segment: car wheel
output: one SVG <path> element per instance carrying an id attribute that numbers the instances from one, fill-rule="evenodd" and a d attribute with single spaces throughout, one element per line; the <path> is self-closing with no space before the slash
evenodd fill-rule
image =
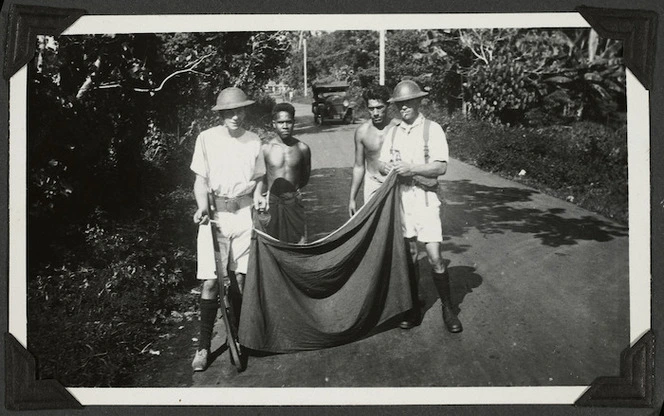
<path id="1" fill-rule="evenodd" d="M 350 112 L 349 112 L 344 116 L 343 121 L 346 124 L 352 124 L 354 120 L 353 119 L 353 114 Z"/>
<path id="2" fill-rule="evenodd" d="M 314 121 L 316 125 L 321 125 L 323 124 L 323 120 L 321 115 L 315 115 L 314 117 Z"/>

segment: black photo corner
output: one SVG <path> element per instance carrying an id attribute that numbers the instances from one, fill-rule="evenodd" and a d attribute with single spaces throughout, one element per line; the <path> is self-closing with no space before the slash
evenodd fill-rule
<path id="1" fill-rule="evenodd" d="M 659 20 L 664 7 L 656 1 L 612 2 L 595 1 L 578 4 L 567 1 L 558 3 L 513 1 L 501 2 L 490 7 L 481 1 L 447 2 L 334 2 L 318 6 L 303 1 L 270 3 L 216 2 L 195 2 L 191 8 L 168 1 L 150 2 L 121 1 L 116 3 L 96 1 L 20 2 L 7 1 L 2 7 L 3 32 L 2 36 L 3 60 L 3 131 L 7 132 L 9 78 L 34 57 L 37 35 L 58 35 L 85 14 L 262 13 L 351 13 L 393 13 L 500 12 L 502 7 L 509 12 L 579 12 L 603 38 L 623 40 L 625 65 L 650 92 L 651 136 L 652 281 L 661 281 L 664 265 L 659 255 L 664 247 L 662 219 L 664 215 L 664 169 L 660 162 L 664 154 L 662 106 L 664 102 L 662 81 L 662 29 Z M 620 374 L 598 374 L 588 389 L 573 405 L 465 406 L 378 407 L 374 406 L 318 408 L 294 407 L 277 409 L 253 408 L 225 408 L 218 411 L 246 414 L 269 413 L 273 410 L 282 414 L 308 414 L 312 411 L 327 414 L 355 413 L 388 414 L 597 414 L 659 414 L 663 414 L 664 386 L 662 376 L 660 332 L 663 326 L 661 304 L 664 299 L 662 283 L 652 285 L 652 328 L 631 346 L 627 345 L 621 355 L 614 358 L 620 365 Z M 0 246 L 3 257 L 3 298 L 4 406 L 9 411 L 55 410 L 54 414 L 97 414 L 98 408 L 85 408 L 56 380 L 38 378 L 39 358 L 31 355 L 7 330 L 7 287 L 12 276 L 7 275 L 9 232 L 5 227 L 4 241 Z M 157 414 L 163 411 L 157 408 L 121 408 L 113 410 L 113 414 Z M 167 414 L 205 414 L 216 409 L 174 408 L 167 409 Z M 8 156 L 3 154 L 2 170 L 5 180 L 4 195 L 8 194 L 7 182 Z M 2 202 L 3 216 L 7 218 L 8 197 Z M 109 414 L 106 408 L 98 414 Z M 4 151 L 8 148 L 4 139 Z M 644 413 L 649 408 L 653 413 Z"/>

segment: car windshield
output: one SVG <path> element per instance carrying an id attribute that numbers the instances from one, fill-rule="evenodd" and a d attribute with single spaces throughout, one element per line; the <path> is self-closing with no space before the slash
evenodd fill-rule
<path id="1" fill-rule="evenodd" d="M 345 97 L 348 93 L 344 90 L 340 91 L 326 92 L 321 92 L 316 95 L 320 99 L 324 99 L 332 96 Z"/>

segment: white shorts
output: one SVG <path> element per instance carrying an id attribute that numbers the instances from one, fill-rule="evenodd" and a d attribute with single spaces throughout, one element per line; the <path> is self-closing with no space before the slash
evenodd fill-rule
<path id="1" fill-rule="evenodd" d="M 246 274 L 247 272 L 252 229 L 251 206 L 246 206 L 235 212 L 217 212 L 214 224 L 200 225 L 197 240 L 197 278 L 202 280 L 217 279 L 216 272 L 214 250 L 210 226 L 216 226 L 223 273 L 225 278 L 228 269 L 237 273 Z"/>
<path id="2" fill-rule="evenodd" d="M 434 193 L 428 192 L 428 207 L 425 200 L 425 192 L 419 188 L 402 186 L 402 227 L 404 238 L 410 238 L 417 237 L 417 241 L 425 243 L 432 242 L 442 242 L 442 227 L 440 217 L 440 202 Z"/>

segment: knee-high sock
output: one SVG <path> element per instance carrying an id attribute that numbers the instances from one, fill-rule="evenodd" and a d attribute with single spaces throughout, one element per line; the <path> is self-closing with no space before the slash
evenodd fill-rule
<path id="1" fill-rule="evenodd" d="M 218 301 L 215 299 L 201 299 L 200 304 L 200 327 L 199 346 L 199 350 L 206 349 L 210 349 L 211 342 L 211 338 L 218 307 Z"/>
<path id="2" fill-rule="evenodd" d="M 449 274 L 447 270 L 442 273 L 432 272 L 432 277 L 439 296 L 443 305 L 448 307 L 452 307 L 451 300 L 451 294 Z"/>

